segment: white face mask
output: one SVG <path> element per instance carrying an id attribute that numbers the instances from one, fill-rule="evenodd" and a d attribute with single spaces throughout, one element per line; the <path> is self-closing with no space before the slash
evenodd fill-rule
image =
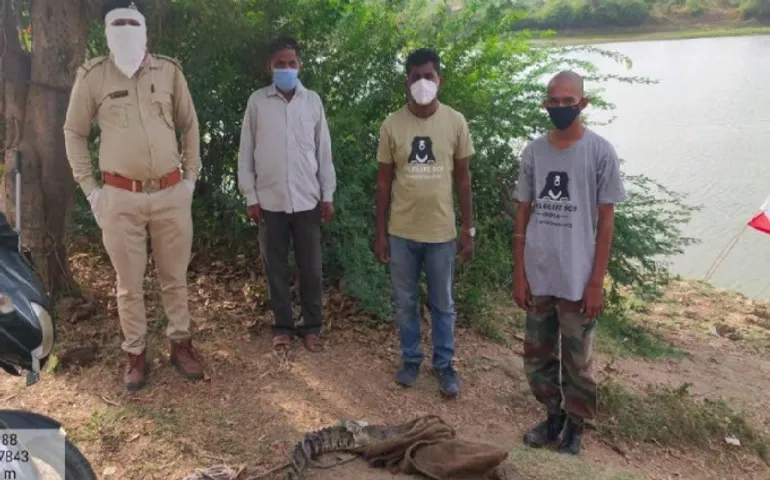
<path id="1" fill-rule="evenodd" d="M 105 30 L 108 46 L 114 58 L 114 63 L 123 74 L 130 78 L 139 70 L 146 54 L 147 34 L 144 16 L 138 10 L 127 8 L 111 10 L 105 17 Z M 131 25 L 115 26 L 111 23 L 117 19 L 134 20 L 140 23 L 140 26 Z"/>
<path id="2" fill-rule="evenodd" d="M 422 105 L 429 105 L 435 98 L 437 93 L 438 87 L 437 83 L 426 79 L 421 79 L 413 84 L 410 88 L 411 95 L 417 104 Z"/>

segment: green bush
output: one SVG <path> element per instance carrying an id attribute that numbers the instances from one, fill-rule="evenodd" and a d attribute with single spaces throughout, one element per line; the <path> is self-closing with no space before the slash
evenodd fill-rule
<path id="1" fill-rule="evenodd" d="M 770 0 L 743 0 L 740 4 L 739 8 L 742 16 L 745 18 L 753 18 L 765 20 L 770 20 Z"/>
<path id="2" fill-rule="evenodd" d="M 335 222 L 324 228 L 324 267 L 328 281 L 339 283 L 345 293 L 358 299 L 362 308 L 379 315 L 390 314 L 388 270 L 376 262 L 372 251 L 377 140 L 381 121 L 405 102 L 403 61 L 408 51 L 421 46 L 435 47 L 441 54 L 446 82 L 440 99 L 466 115 L 478 153 L 472 160 L 475 223 L 478 229 L 477 255 L 473 263 L 457 268 L 457 305 L 465 319 L 484 315 L 489 295 L 502 289 L 510 291 L 512 263 L 511 247 L 512 227 L 510 192 L 518 171 L 518 153 L 524 140 L 544 132 L 550 123 L 540 104 L 544 92 L 542 79 L 569 65 L 585 71 L 589 81 L 617 78 L 598 74 L 592 65 L 572 59 L 573 50 L 533 48 L 526 33 L 514 32 L 512 27 L 522 14 L 511 10 L 507 1 L 473 0 L 456 13 L 432 2 L 341 0 L 179 0 L 167 5 L 160 21 L 151 20 L 157 50 L 179 59 L 183 64 L 201 121 L 203 171 L 194 204 L 196 247 L 231 255 L 257 251 L 254 229 L 246 219 L 244 203 L 235 188 L 240 125 L 246 101 L 253 90 L 265 85 L 266 44 L 275 34 L 295 34 L 305 48 L 302 81 L 323 98 L 331 130 L 338 181 Z M 618 211 L 618 235 L 610 272 L 620 284 L 646 288 L 663 282 L 667 275 L 658 257 L 677 252 L 685 240 L 677 229 L 688 214 L 673 195 L 653 198 L 648 179 L 628 177 L 632 199 Z M 611 107 L 597 95 L 592 102 L 599 109 Z M 631 76 L 620 80 L 639 81 Z"/>
<path id="3" fill-rule="evenodd" d="M 557 29 L 555 30 L 570 29 L 637 26 L 648 20 L 651 14 L 651 4 L 644 0 L 547 0 L 542 7 L 536 8 L 529 16 L 517 24 L 518 28 Z"/>
<path id="4" fill-rule="evenodd" d="M 692 16 L 696 16 L 700 15 L 705 11 L 705 7 L 701 1 L 697 0 L 686 0 L 684 5 L 684 9 L 688 14 Z"/>

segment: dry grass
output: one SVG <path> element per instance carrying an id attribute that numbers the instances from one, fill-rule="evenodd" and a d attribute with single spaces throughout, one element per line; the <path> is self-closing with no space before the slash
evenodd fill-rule
<path id="1" fill-rule="evenodd" d="M 512 464 L 516 465 L 520 476 L 524 479 L 530 480 L 545 479 L 625 480 L 641 480 L 645 478 L 644 474 L 637 470 L 626 468 L 619 468 L 607 467 L 590 463 L 580 458 L 570 457 L 558 454 L 548 450 L 539 450 L 518 446 L 512 449 L 510 459 Z"/>
<path id="2" fill-rule="evenodd" d="M 710 337 L 720 337 L 738 343 L 745 348 L 751 349 L 758 354 L 766 354 L 770 349 L 770 308 L 766 302 L 756 301 L 731 291 L 715 287 L 704 282 L 686 281 L 677 281 L 669 288 L 662 302 L 638 308 L 638 313 L 644 316 L 646 324 L 668 332 L 684 332 L 691 333 L 704 340 Z"/>
<path id="3" fill-rule="evenodd" d="M 627 444 L 635 442 L 646 442 L 664 446 L 679 446 L 686 445 L 705 450 L 712 450 L 717 455 L 722 454 L 728 437 L 734 437 L 746 448 L 754 451 L 766 464 L 770 466 L 770 437 L 748 422 L 743 415 L 732 410 L 724 401 L 700 401 L 692 397 L 688 383 L 674 389 L 651 387 L 645 395 L 634 394 L 615 382 L 609 381 L 600 386 L 600 410 L 604 418 L 600 428 L 601 435 L 613 440 L 619 440 Z M 737 451 L 738 456 L 745 456 L 745 451 Z"/>

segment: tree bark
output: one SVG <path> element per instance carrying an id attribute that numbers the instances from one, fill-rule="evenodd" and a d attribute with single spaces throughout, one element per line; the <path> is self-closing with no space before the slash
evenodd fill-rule
<path id="1" fill-rule="evenodd" d="M 13 172 L 8 166 L 15 166 L 16 150 L 22 151 L 23 167 L 21 208 L 22 215 L 21 230 L 23 243 L 31 250 L 33 262 L 50 293 L 54 298 L 63 293 L 72 294 L 78 292 L 69 267 L 66 245 L 68 225 L 72 210 L 75 183 L 65 153 L 63 128 L 70 92 L 76 70 L 85 58 L 88 25 L 92 11 L 93 3 L 79 0 L 32 0 L 31 15 L 33 45 L 31 55 L 23 51 L 18 41 L 18 23 L 9 6 L 10 0 L 4 0 L 3 21 L 7 42 L 3 65 L 3 78 L 5 86 L 5 99 L 6 138 L 4 182 L 6 194 L 6 209 L 11 219 L 15 210 Z"/>
<path id="2" fill-rule="evenodd" d="M 5 126 L 4 139 L 4 146 L 5 152 L 1 194 L 0 198 L 0 209 L 5 212 L 10 222 L 14 222 L 16 207 L 14 203 L 15 187 L 14 181 L 15 153 L 20 147 L 22 128 L 24 123 L 28 83 L 30 79 L 30 55 L 22 49 L 19 38 L 19 26 L 17 21 L 18 17 L 14 11 L 11 0 L 2 0 L 2 7 L 0 11 L 3 17 L 0 23 L 2 30 L 1 36 L 4 41 L 2 61 L 3 87 L 3 114 Z"/>

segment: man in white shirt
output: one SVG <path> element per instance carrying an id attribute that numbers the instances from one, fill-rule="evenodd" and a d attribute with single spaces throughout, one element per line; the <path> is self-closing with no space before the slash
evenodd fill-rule
<path id="1" fill-rule="evenodd" d="M 270 47 L 269 72 L 273 79 L 272 84 L 253 93 L 248 101 L 243 121 L 240 144 L 238 177 L 239 189 L 246 199 L 248 216 L 259 225 L 260 248 L 265 261 L 272 309 L 275 317 L 273 346 L 277 349 L 288 347 L 293 333 L 297 333 L 310 351 L 321 351 L 322 294 L 321 223 L 329 223 L 334 216 L 333 197 L 336 186 L 336 175 L 332 161 L 331 142 L 323 104 L 318 94 L 304 87 L 297 77 L 301 66 L 300 47 L 293 38 L 279 38 Z M 299 271 L 303 321 L 300 327 L 294 326 L 290 294 L 288 259 L 290 240 L 294 245 L 295 258 Z"/>

